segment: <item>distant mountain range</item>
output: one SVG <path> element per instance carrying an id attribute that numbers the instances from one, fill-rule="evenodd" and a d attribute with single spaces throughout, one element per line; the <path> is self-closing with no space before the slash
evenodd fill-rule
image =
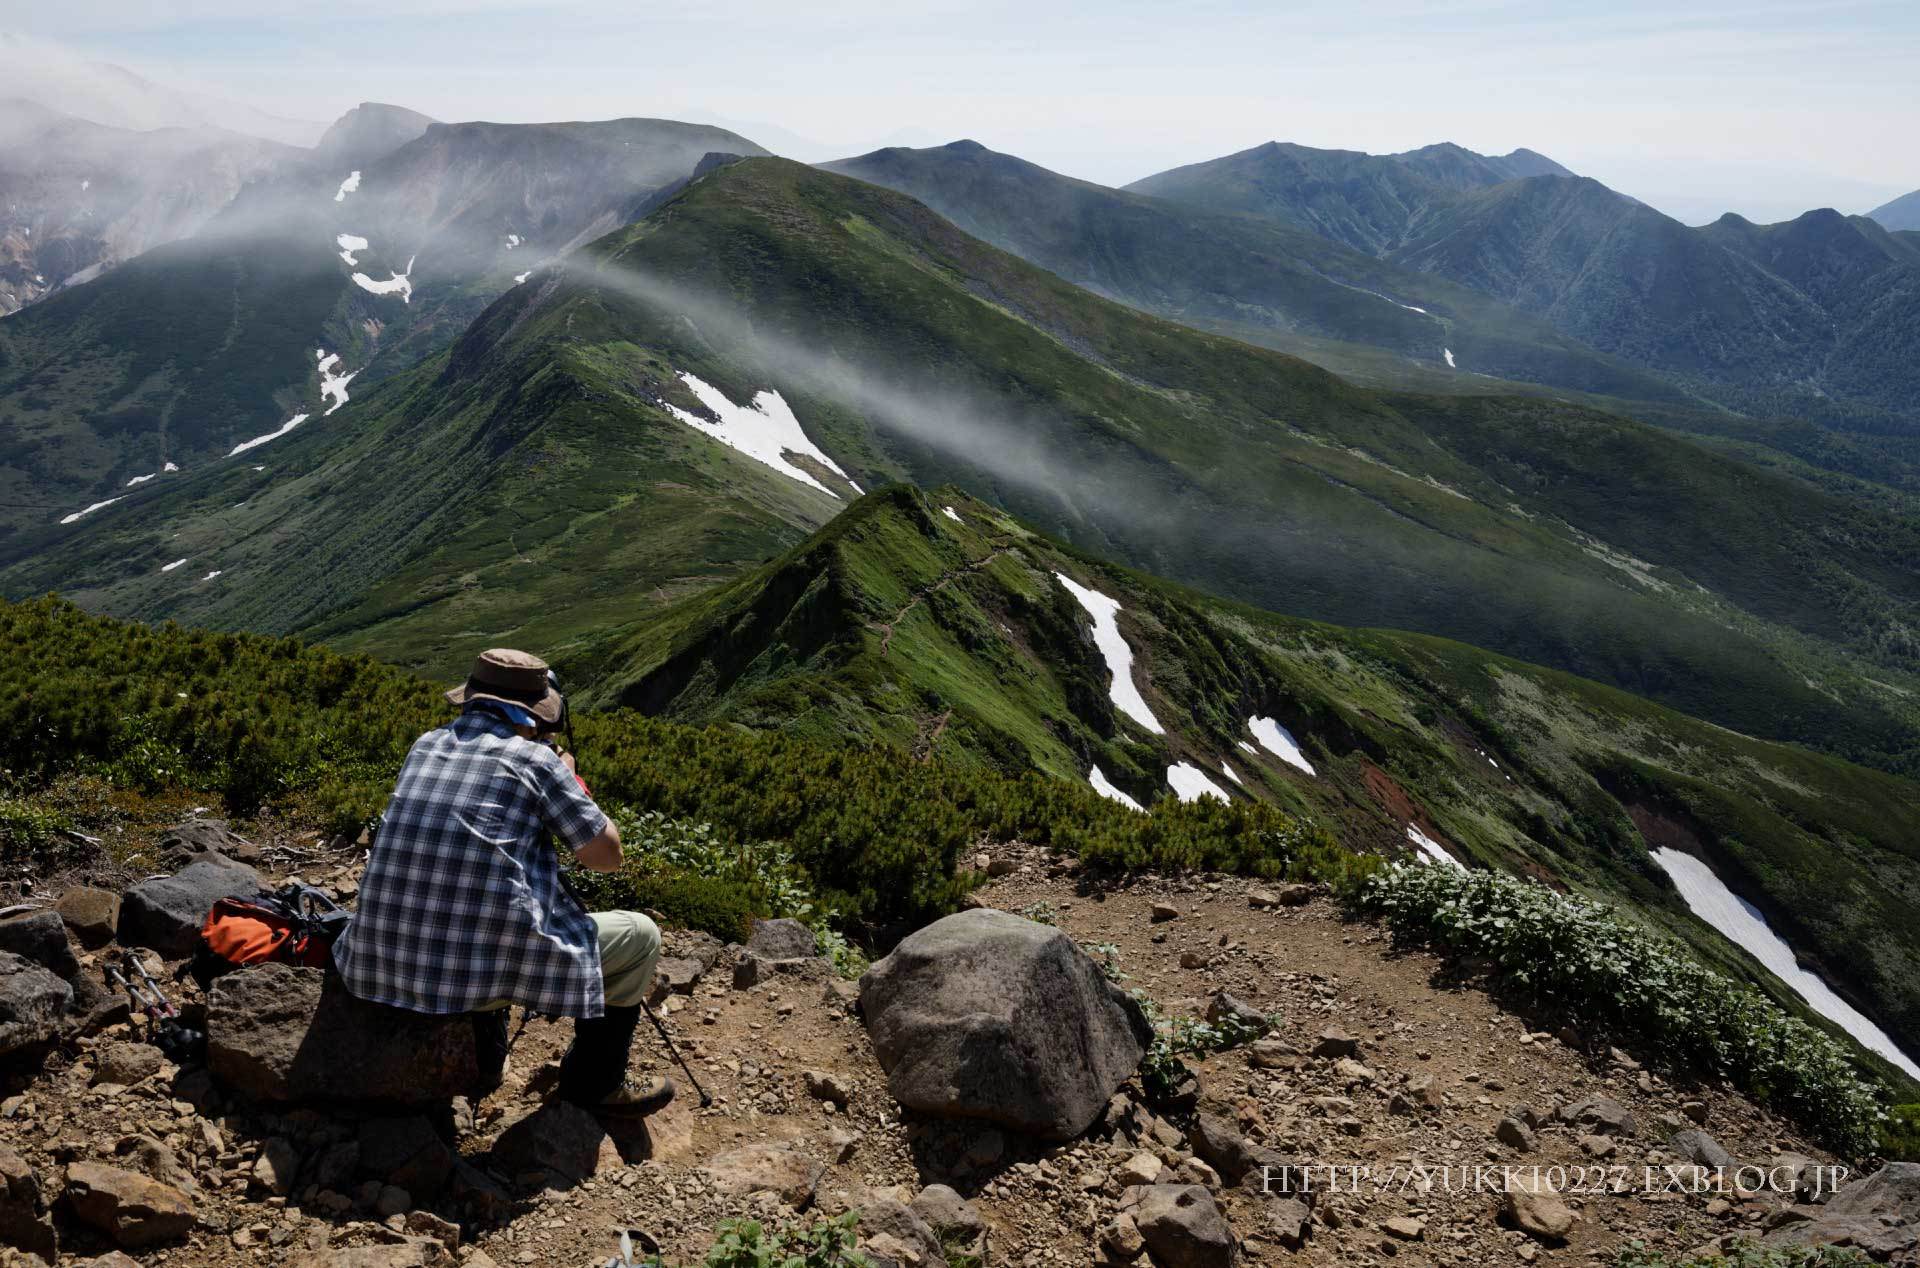
<path id="1" fill-rule="evenodd" d="M 1920 231 L 1920 191 L 1915 191 L 1892 200 L 1867 214 L 1890 231 Z"/>
<path id="2" fill-rule="evenodd" d="M 1383 157 L 1272 144 L 1145 178 L 1128 189 L 1198 209 L 1249 215 L 1314 231 L 1410 270 L 1441 276 L 1537 316 L 1568 336 L 1661 374 L 1704 401 L 1745 413 L 1806 415 L 1843 423 L 1920 423 L 1920 239 L 1891 232 L 1872 219 L 1814 210 L 1780 226 L 1755 226 L 1733 215 L 1696 230 L 1535 156 L 1489 160 L 1447 146 Z"/>

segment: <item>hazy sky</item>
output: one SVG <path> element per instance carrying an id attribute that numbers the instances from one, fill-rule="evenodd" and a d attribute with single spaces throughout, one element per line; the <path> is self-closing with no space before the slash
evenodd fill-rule
<path id="1" fill-rule="evenodd" d="M 171 82 L 220 92 L 285 115 L 329 119 L 363 99 L 394 101 L 445 119 L 525 120 L 650 115 L 721 118 L 778 151 L 807 138 L 825 154 L 970 137 L 1071 174 L 1112 184 L 1274 139 L 1379 152 L 1450 140 L 1490 153 L 1526 145 L 1696 223 L 1726 208 L 1768 221 L 1827 204 L 1853 213 L 1920 186 L 1920 3 L 1910 0 L 1472 2 L 1428 0 L 1052 4 L 1039 0 L 808 3 L 804 0 L 580 0 L 547 4 L 493 0 L 58 0 L 0 0 L 0 25 Z"/>

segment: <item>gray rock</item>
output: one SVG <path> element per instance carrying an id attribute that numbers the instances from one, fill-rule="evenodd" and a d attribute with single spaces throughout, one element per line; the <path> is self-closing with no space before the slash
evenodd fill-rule
<path id="1" fill-rule="evenodd" d="M 1508 1176 L 1502 1206 L 1502 1216 L 1515 1227 L 1542 1241 L 1557 1242 L 1564 1239 L 1571 1230 L 1574 1220 L 1572 1212 L 1548 1183 L 1545 1177 L 1521 1169 Z"/>
<path id="2" fill-rule="evenodd" d="M 1324 1059 L 1356 1058 L 1358 1051 L 1358 1041 L 1347 1034 L 1337 1026 L 1329 1026 L 1322 1033 L 1311 1050 L 1311 1055 Z"/>
<path id="3" fill-rule="evenodd" d="M 1089 957 L 1062 931 L 995 910 L 978 909 L 949 916 L 912 934 L 861 977 L 860 1008 L 891 1091 L 900 1104 L 934 1117 L 979 1119 L 1055 1141 L 1076 1137 L 1101 1115 L 1114 1091 L 1133 1074 L 1153 1035 L 1137 1002 L 1104 977 Z"/>
<path id="4" fill-rule="evenodd" d="M 664 993 L 690 994 L 708 966 L 696 959 L 674 957 L 661 959 L 656 966 L 656 981 Z"/>
<path id="5" fill-rule="evenodd" d="M 73 997 L 72 988 L 48 969 L 10 952 L 0 952 L 0 1056 L 45 1044 L 57 1037 Z"/>
<path id="6" fill-rule="evenodd" d="M 264 1143 L 252 1173 L 254 1182 L 274 1194 L 284 1197 L 294 1189 L 299 1174 L 300 1152 L 293 1142 L 283 1137 L 271 1137 Z"/>
<path id="7" fill-rule="evenodd" d="M 221 897 L 257 895 L 261 885 L 253 868 L 218 855 L 206 855 L 174 875 L 138 883 L 123 893 L 117 932 L 118 941 L 125 946 L 147 947 L 171 958 L 189 955 L 196 946 L 198 934 L 213 903 Z"/>
<path id="8" fill-rule="evenodd" d="M 917 1263 L 925 1268 L 945 1268 L 948 1263 L 939 1237 L 933 1227 L 910 1207 L 892 1198 L 876 1197 L 869 1200 L 860 1207 L 858 1231 L 863 1247 L 872 1239 L 891 1237 L 918 1257 Z"/>
<path id="9" fill-rule="evenodd" d="M 1299 1250 L 1308 1238 L 1311 1214 L 1307 1206 L 1297 1198 L 1288 1197 L 1268 1202 L 1263 1207 L 1267 1234 L 1288 1250 Z"/>
<path id="10" fill-rule="evenodd" d="M 746 946 L 748 952 L 766 959 L 775 960 L 811 958 L 819 955 L 814 932 L 800 921 L 788 918 L 758 920 L 754 924 Z"/>
<path id="11" fill-rule="evenodd" d="M 1205 1017 L 1210 1024 L 1218 1025 L 1230 1021 L 1264 1036 L 1270 1025 L 1268 1018 L 1257 1009 L 1225 991 L 1218 991 L 1211 997 Z"/>
<path id="12" fill-rule="evenodd" d="M 357 1139 L 359 1168 L 372 1177 L 406 1190 L 417 1199 L 430 1200 L 441 1192 L 454 1168 L 454 1152 L 437 1134 L 427 1117 L 417 1116 L 371 1119 L 361 1123 Z"/>
<path id="13" fill-rule="evenodd" d="M 1555 1115 L 1564 1123 L 1588 1128 L 1616 1138 L 1632 1136 L 1638 1127 L 1636 1121 L 1630 1112 L 1616 1100 L 1606 1096 L 1594 1096 L 1581 1101 L 1561 1106 Z"/>
<path id="14" fill-rule="evenodd" d="M 987 1234 L 987 1225 L 979 1210 L 955 1190 L 945 1184 L 932 1184 L 923 1189 L 908 1205 L 945 1242 L 975 1250 Z"/>
<path id="15" fill-rule="evenodd" d="M 0 951 L 11 952 L 37 964 L 71 984 L 79 973 L 79 964 L 69 940 L 65 923 L 55 910 L 42 910 L 0 919 Z"/>
<path id="16" fill-rule="evenodd" d="M 1670 1137 L 1669 1147 L 1677 1154 L 1698 1165 L 1710 1168 L 1726 1168 L 1730 1173 L 1737 1165 L 1733 1158 L 1711 1135 L 1697 1128 L 1690 1128 L 1675 1133 Z"/>
<path id="17" fill-rule="evenodd" d="M 1236 1186 L 1251 1181 L 1256 1188 L 1269 1168 L 1277 1175 L 1291 1164 L 1285 1157 L 1273 1149 L 1250 1142 L 1226 1120 L 1214 1114 L 1202 1112 L 1195 1116 L 1194 1125 L 1186 1139 L 1195 1154 L 1213 1168 L 1227 1185 Z"/>
<path id="18" fill-rule="evenodd" d="M 1497 1125 L 1494 1134 L 1499 1141 L 1520 1152 L 1533 1152 L 1536 1147 L 1536 1141 L 1534 1131 L 1518 1118 L 1509 1116 L 1501 1119 Z"/>
<path id="19" fill-rule="evenodd" d="M 46 1198 L 36 1173 L 19 1154 L 0 1143 L 0 1246 L 11 1246 L 51 1262 L 56 1258 L 57 1240 Z"/>
<path id="20" fill-rule="evenodd" d="M 156 848 L 170 864 L 177 867 L 210 855 L 249 863 L 258 859 L 261 853 L 259 847 L 234 833 L 226 820 L 214 818 L 195 818 L 170 828 L 160 837 Z"/>
<path id="21" fill-rule="evenodd" d="M 1894 1162 L 1867 1177 L 1842 1186 L 1825 1205 L 1793 1208 L 1809 1217 L 1772 1230 L 1762 1240 L 1769 1245 L 1810 1245 L 1828 1243 L 1856 1248 L 1879 1260 L 1910 1254 L 1920 1247 L 1920 1163 Z"/>
<path id="22" fill-rule="evenodd" d="M 196 1211 L 190 1198 L 179 1190 L 140 1174 L 93 1162 L 76 1162 L 69 1166 L 65 1193 L 67 1202 L 75 1217 L 102 1232 L 121 1248 L 136 1249 L 184 1238 L 194 1225 Z"/>
<path id="23" fill-rule="evenodd" d="M 112 891 L 89 886 L 77 886 L 66 891 L 56 904 L 55 910 L 81 945 L 89 949 L 96 949 L 110 943 L 115 936 L 121 903 L 120 896 Z"/>
<path id="24" fill-rule="evenodd" d="M 620 1161 L 618 1148 L 602 1123 L 586 1110 L 555 1098 L 509 1124 L 494 1141 L 489 1160 L 492 1169 L 508 1177 L 547 1173 L 550 1187 L 571 1187 L 596 1175 L 603 1166 L 617 1166 Z"/>
<path id="25" fill-rule="evenodd" d="M 160 1072 L 166 1064 L 165 1056 L 150 1043 L 124 1041 L 111 1044 L 97 1055 L 92 1083 L 109 1083 L 129 1086 Z"/>
<path id="26" fill-rule="evenodd" d="M 453 1258 L 437 1239 L 411 1238 L 396 1244 L 382 1244 L 348 1247 L 333 1247 L 300 1254 L 288 1262 L 288 1268 L 436 1268 L 453 1263 Z M 477 1264 L 477 1254 L 469 1265 Z"/>
<path id="27" fill-rule="evenodd" d="M 470 1092 L 479 1081 L 471 1022 L 464 1016 L 435 1017 L 354 999 L 335 976 L 310 968 L 267 963 L 217 978 L 210 992 L 207 1023 L 209 1069 L 230 1090 L 257 1101 L 336 1101 L 418 1105 L 440 1102 Z"/>
<path id="28" fill-rule="evenodd" d="M 801 981 L 822 981 L 830 977 L 831 971 L 827 961 L 817 956 L 774 959 L 743 950 L 735 961 L 733 983 L 734 989 L 746 989 L 778 977 L 792 978 Z"/>
<path id="29" fill-rule="evenodd" d="M 1230 1228 L 1210 1193 L 1202 1185 L 1153 1185 L 1139 1189 L 1140 1199 L 1131 1212 L 1141 1237 L 1155 1264 L 1165 1268 L 1227 1268 L 1237 1261 L 1237 1247 Z"/>

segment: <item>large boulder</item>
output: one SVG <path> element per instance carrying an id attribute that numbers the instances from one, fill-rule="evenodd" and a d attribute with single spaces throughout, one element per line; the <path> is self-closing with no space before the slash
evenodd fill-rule
<path id="1" fill-rule="evenodd" d="M 1073 1139 L 1097 1119 L 1118 1087 L 1133 1074 L 1152 1039 L 1151 1028 L 1137 1002 L 1110 982 L 1065 932 L 996 910 L 976 909 L 946 917 L 914 933 L 868 970 L 859 983 L 862 1013 L 893 1096 L 904 1106 L 937 1117 L 979 1119 L 1051 1140 Z"/>
<path id="2" fill-rule="evenodd" d="M 10 952 L 40 965 L 71 984 L 79 972 L 79 964 L 68 937 L 65 923 L 57 912 L 49 909 L 0 918 L 0 951 Z"/>
<path id="3" fill-rule="evenodd" d="M 56 1258 L 56 1235 L 45 1194 L 33 1168 L 13 1149 L 0 1144 L 0 1246 L 14 1247 L 51 1262 Z"/>
<path id="4" fill-rule="evenodd" d="M 103 1232 L 121 1247 L 135 1249 L 184 1238 L 195 1224 L 195 1210 L 191 1199 L 178 1189 L 137 1173 L 92 1162 L 76 1162 L 67 1170 L 66 1201 L 77 1218 Z"/>
<path id="5" fill-rule="evenodd" d="M 129 888 L 122 897 L 117 933 L 121 945 L 149 948 L 171 958 L 189 955 L 197 944 L 198 934 L 213 903 L 221 897 L 254 896 L 261 890 L 258 876 L 252 868 L 219 855 L 205 855 L 171 876 L 144 881 Z"/>
<path id="6" fill-rule="evenodd" d="M 343 1101 L 411 1105 L 439 1103 L 471 1092 L 481 1080 L 471 1022 L 465 1015 L 432 1016 L 372 1003 L 353 997 L 335 976 L 310 968 L 268 963 L 228 974 L 215 980 L 207 1003 L 208 1064 L 213 1075 L 231 1090 L 259 1102 Z"/>
<path id="7" fill-rule="evenodd" d="M 1920 1246 L 1920 1163 L 1894 1162 L 1867 1177 L 1842 1186 L 1824 1206 L 1793 1209 L 1818 1211 L 1816 1218 L 1786 1225 L 1767 1234 L 1763 1240 L 1774 1245 L 1836 1244 L 1860 1250 L 1881 1261 L 1900 1255 L 1912 1255 Z"/>
<path id="8" fill-rule="evenodd" d="M 745 949 L 751 953 L 766 959 L 777 960 L 808 958 L 819 955 L 814 931 L 800 921 L 790 918 L 758 919 L 754 924 Z"/>
<path id="9" fill-rule="evenodd" d="M 61 1030 L 63 1017 L 72 1001 L 73 989 L 51 971 L 14 953 L 0 951 L 0 1056 L 45 1044 L 56 1038 Z"/>

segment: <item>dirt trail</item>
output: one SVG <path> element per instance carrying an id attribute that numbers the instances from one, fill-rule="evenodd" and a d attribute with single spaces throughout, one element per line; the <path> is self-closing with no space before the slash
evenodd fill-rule
<path id="1" fill-rule="evenodd" d="M 1346 1265 L 1369 1263 L 1472 1265 L 1604 1262 L 1629 1239 L 1684 1250 L 1725 1232 L 1752 1228 L 1779 1204 L 1641 1191 L 1642 1168 L 1676 1161 L 1658 1146 L 1689 1100 L 1703 1102 L 1708 1129 L 1738 1159 L 1763 1163 L 1783 1149 L 1826 1157 L 1736 1096 L 1679 1090 L 1618 1062 L 1595 1065 L 1557 1039 L 1537 1035 L 1478 990 L 1444 985 L 1434 958 L 1393 952 L 1370 925 L 1345 923 L 1324 895 L 1302 905 L 1255 909 L 1245 880 L 1142 881 L 1105 894 L 1084 892 L 1049 858 L 1013 852 L 1012 871 L 979 890 L 979 902 L 1048 919 L 1084 944 L 1103 944 L 1129 985 L 1153 996 L 1168 1017 L 1197 1016 L 1222 988 L 1281 1020 L 1276 1035 L 1305 1051 L 1330 1024 L 1355 1036 L 1368 1079 L 1309 1055 L 1276 1069 L 1254 1069 L 1244 1048 L 1201 1061 L 1202 1107 L 1229 1118 L 1251 1137 L 1314 1165 L 1373 1165 L 1378 1183 L 1321 1195 L 1311 1239 L 1297 1252 L 1272 1239 L 1259 1198 L 1221 1193 L 1249 1264 Z M 621 1227 L 646 1230 L 670 1258 L 698 1262 L 722 1216 L 783 1213 L 777 1198 L 723 1196 L 700 1164 L 758 1142 L 789 1142 L 825 1166 L 816 1206 L 829 1212 L 859 1206 L 877 1191 L 907 1200 L 926 1182 L 948 1182 L 975 1201 L 992 1228 L 989 1263 L 1029 1265 L 1101 1263 L 1098 1233 L 1120 1207 L 1119 1166 L 1139 1150 L 1091 1141 L 1048 1148 L 978 1130 L 931 1129 L 903 1122 L 841 982 L 786 977 L 734 990 L 724 962 L 667 1005 L 668 1023 L 717 1103 L 701 1112 L 690 1095 L 651 1122 L 652 1158 L 628 1164 L 608 1156 L 592 1179 L 532 1200 L 503 1225 L 467 1224 L 462 1252 L 470 1266 L 605 1263 Z M 47 1176 L 69 1160 L 109 1159 L 128 1132 L 146 1132 L 175 1152 L 196 1177 L 202 1226 L 169 1252 L 135 1252 L 142 1263 L 239 1266 L 285 1262 L 307 1247 L 357 1245 L 394 1235 L 378 1215 L 363 1208 L 332 1215 L 308 1199 L 271 1197 L 254 1176 L 262 1141 L 295 1129 L 299 1115 L 237 1110 L 204 1117 L 177 1094 L 168 1071 L 130 1086 L 89 1087 L 97 1055 L 128 1034 L 123 1026 L 89 1041 L 81 1056 L 11 1089 L 0 1114 L 0 1138 Z M 1388 1179 L 1390 1167 L 1516 1164 L 1597 1168 L 1570 1128 L 1545 1127 L 1527 1155 L 1495 1140 L 1496 1124 L 1516 1104 L 1541 1111 L 1600 1093 L 1618 1099 L 1640 1122 L 1614 1143 L 1627 1192 L 1570 1198 L 1578 1220 L 1566 1245 L 1549 1248 L 1497 1223 L 1493 1197 Z M 458 1148 L 479 1162 L 498 1127 L 534 1105 L 570 1027 L 535 1020 L 514 1049 L 506 1087 L 476 1107 Z M 1407 1076 L 1431 1075 L 1434 1106 L 1408 1114 L 1388 1109 Z M 810 1094 L 808 1072 L 835 1074 L 852 1094 L 844 1108 Z M 641 1072 L 677 1074 L 644 1026 L 635 1047 Z M 66 1244 L 82 1257 L 110 1249 L 97 1235 L 78 1230 Z M 1157 1146 L 1168 1168 L 1191 1166 L 1182 1143 Z M 224 1150 L 202 1149 L 206 1125 L 218 1130 Z M 1154 902 L 1177 906 L 1177 918 L 1154 922 Z"/>

